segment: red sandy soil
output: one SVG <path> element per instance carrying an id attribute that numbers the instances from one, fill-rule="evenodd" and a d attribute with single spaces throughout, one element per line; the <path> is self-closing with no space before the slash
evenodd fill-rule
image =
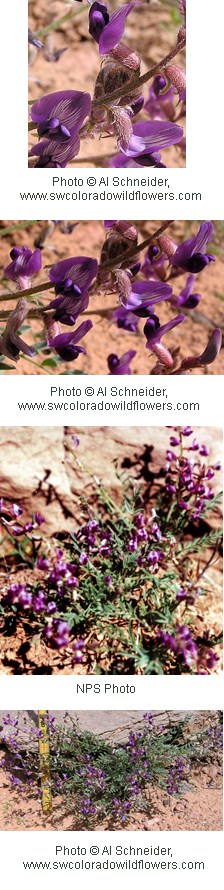
<path id="1" fill-rule="evenodd" d="M 223 298 L 224 278 L 224 268 L 222 256 L 223 231 L 222 224 L 217 222 L 210 249 L 216 253 L 216 262 L 209 265 L 197 278 L 196 287 L 201 294 L 201 301 L 196 310 L 190 311 L 186 321 L 167 336 L 164 341 L 167 346 L 180 348 L 182 357 L 189 355 L 198 355 L 203 351 L 214 326 L 224 328 Z M 145 338 L 142 332 L 144 326 L 141 321 L 138 336 L 119 329 L 113 324 L 109 324 L 107 320 L 94 315 L 92 319 L 94 324 L 93 330 L 87 336 L 85 340 L 87 356 L 80 356 L 75 363 L 60 364 L 55 372 L 51 369 L 41 369 L 36 363 L 36 369 L 23 356 L 10 374 L 35 374 L 82 371 L 88 374 L 108 374 L 107 357 L 112 351 L 120 356 L 129 349 L 136 349 L 137 354 L 132 363 L 132 374 L 149 374 L 155 362 L 145 347 Z M 61 233 L 58 227 L 47 241 L 42 252 L 43 267 L 69 256 L 78 255 L 91 255 L 99 260 L 100 253 L 105 235 L 103 223 L 99 221 L 79 222 L 70 236 Z M 9 252 L 14 245 L 21 246 L 25 243 L 28 247 L 33 248 L 35 239 L 43 227 L 43 223 L 37 223 L 20 231 L 0 239 L 0 267 L 2 271 L 9 261 Z M 177 239 L 189 237 L 198 230 L 198 222 L 175 222 L 170 229 L 171 236 Z M 90 308 L 95 311 L 100 308 L 116 307 L 119 303 L 116 295 L 106 296 L 102 293 L 90 298 Z M 196 374 L 206 373 L 213 374 L 224 374 L 224 354 L 223 349 L 215 361 L 205 369 L 200 368 L 190 373 Z M 157 229 L 160 222 L 138 222 L 139 242 Z M 173 317 L 176 311 L 169 308 L 165 304 L 161 304 L 159 313 L 162 324 Z M 187 278 L 181 275 L 174 287 L 174 292 L 178 294 Z M 41 330 L 39 322 L 32 322 L 33 333 Z M 46 269 L 43 269 L 37 281 L 46 281 Z M 33 345 L 33 335 L 26 331 L 25 339 Z M 1 229 L 16 222 L 6 221 L 0 224 Z M 5 280 L 2 291 L 7 293 L 8 287 Z M 47 292 L 46 302 L 49 302 L 50 293 Z M 63 332 L 72 328 L 63 327 Z M 2 309 L 8 304 L 1 303 Z M 42 354 L 40 361 L 47 357 Z M 12 302 L 7 306 L 14 307 Z"/>
<path id="2" fill-rule="evenodd" d="M 95 82 L 99 72 L 101 61 L 97 45 L 88 32 L 88 8 L 81 10 L 81 4 L 74 4 L 79 15 L 72 20 L 63 24 L 60 30 L 54 31 L 43 39 L 49 51 L 67 48 L 58 62 L 49 62 L 44 57 L 43 52 L 31 47 L 29 55 L 30 59 L 29 76 L 29 99 L 35 101 L 43 95 L 54 91 L 68 89 L 86 90 L 93 96 Z M 139 52 L 142 61 L 140 74 L 143 74 L 164 57 L 175 45 L 179 25 L 173 24 L 169 9 L 163 5 L 145 5 L 133 10 L 127 20 L 123 42 L 135 51 Z M 29 0 L 29 25 L 33 33 L 47 26 L 50 22 L 63 16 L 71 9 L 63 0 L 43 0 Z M 95 166 L 93 161 L 85 162 L 85 158 L 96 157 L 98 167 L 100 157 L 104 167 L 104 158 L 114 153 L 115 139 L 110 137 L 82 140 L 79 156 L 75 161 L 76 167 Z M 170 167 L 185 167 L 185 158 L 175 146 L 163 152 L 163 161 Z M 183 67 L 185 62 L 184 53 L 175 56 L 175 63 Z M 121 5 L 114 0 L 110 0 L 109 6 L 111 12 Z M 146 98 L 151 81 L 142 88 Z M 37 141 L 31 131 L 30 138 L 30 147 Z M 68 166 L 73 168 L 74 160 Z M 179 122 L 183 127 L 183 119 Z"/>
<path id="3" fill-rule="evenodd" d="M 146 792 L 146 799 L 150 800 L 150 816 L 140 812 L 134 813 L 123 827 L 114 825 L 114 830 L 137 831 L 222 831 L 222 780 L 221 769 L 215 764 L 210 764 L 192 771 L 192 790 L 186 790 L 181 797 L 171 797 L 163 790 L 159 789 L 155 790 L 149 786 Z M 50 819 L 43 816 L 39 798 L 33 799 L 24 793 L 19 795 L 13 789 L 4 771 L 0 768 L 0 831 L 44 831 L 61 830 L 65 831 L 80 830 L 80 825 L 76 824 L 72 815 L 64 815 L 64 805 L 62 796 L 58 795 L 53 802 L 53 813 Z M 108 829 L 108 824 L 104 822 L 95 826 L 95 830 L 104 831 Z"/>

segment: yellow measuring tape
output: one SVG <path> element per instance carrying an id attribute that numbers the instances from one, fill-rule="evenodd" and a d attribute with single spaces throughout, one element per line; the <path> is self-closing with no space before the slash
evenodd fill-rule
<path id="1" fill-rule="evenodd" d="M 49 734 L 48 711 L 44 710 L 38 710 L 38 724 L 40 732 L 39 743 L 40 777 L 41 775 L 42 805 L 42 810 L 44 815 L 49 815 L 52 811 L 51 779 L 50 766 L 50 749 Z"/>

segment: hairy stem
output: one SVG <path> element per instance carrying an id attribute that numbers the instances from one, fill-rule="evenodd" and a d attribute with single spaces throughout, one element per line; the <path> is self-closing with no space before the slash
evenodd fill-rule
<path id="1" fill-rule="evenodd" d="M 182 35 L 177 41 L 177 43 L 171 52 L 166 55 L 163 59 L 143 75 L 136 80 L 134 78 L 125 86 L 119 88 L 112 93 L 98 99 L 93 100 L 92 105 L 93 108 L 101 106 L 109 105 L 118 99 L 130 94 L 130 90 L 137 89 L 153 77 L 160 69 L 165 67 L 185 46 L 186 40 Z"/>

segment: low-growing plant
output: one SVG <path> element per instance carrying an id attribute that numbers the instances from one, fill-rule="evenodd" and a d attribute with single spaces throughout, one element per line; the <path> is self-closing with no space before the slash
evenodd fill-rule
<path id="1" fill-rule="evenodd" d="M 132 362 L 139 354 L 144 342 L 150 361 L 149 374 L 186 374 L 193 370 L 201 369 L 204 374 L 220 353 L 223 332 L 208 318 L 211 333 L 200 354 L 186 355 L 183 335 L 183 347 L 176 346 L 175 342 L 168 348 L 164 345 L 163 338 L 186 320 L 193 312 L 193 319 L 202 295 L 196 291 L 198 275 L 217 259 L 208 247 L 215 229 L 210 221 L 202 222 L 196 234 L 177 243 L 170 235 L 171 221 L 164 222 L 142 241 L 138 241 L 138 226 L 125 221 L 105 221 L 106 234 L 101 250 L 99 261 L 90 256 L 74 256 L 65 258 L 48 268 L 48 280 L 37 284 L 32 282 L 41 272 L 42 252 L 49 227 L 45 225 L 35 242 L 36 246 L 33 252 L 27 247 L 14 246 L 10 252 L 10 262 L 4 270 L 4 275 L 12 284 L 13 292 L 0 294 L 0 322 L 6 322 L 0 333 L 1 372 L 13 370 L 14 366 L 5 362 L 5 357 L 17 364 L 22 353 L 28 363 L 37 364 L 42 373 L 59 373 L 61 362 L 73 364 L 87 351 L 80 343 L 88 333 L 90 343 L 93 323 L 105 320 L 108 324 L 108 343 L 115 341 L 110 334 L 111 324 L 123 333 L 124 347 L 127 334 L 133 338 L 133 348 L 119 355 L 110 351 L 105 362 L 105 371 L 111 375 L 132 374 Z M 167 307 L 167 320 L 162 324 L 158 312 L 161 303 Z M 29 345 L 21 335 L 27 331 L 36 344 Z M 63 224 L 63 230 L 71 234 L 76 224 Z M 96 309 L 94 299 L 99 293 L 102 297 L 102 305 Z M 111 307 L 105 307 L 105 296 L 113 296 Z M 196 315 L 196 320 L 201 323 L 201 314 Z M 37 321 L 42 329 L 36 331 Z M 66 331 L 62 333 L 61 326 L 66 326 Z M 75 327 L 76 322 L 82 319 L 81 324 Z M 11 311 L 11 301 L 16 304 Z"/>
<path id="2" fill-rule="evenodd" d="M 1 501 L 1 522 L 7 536 L 13 544 L 12 556 L 19 566 L 30 568 L 28 583 L 10 582 L 2 592 L 0 602 L 2 635 L 11 635 L 22 625 L 28 638 L 59 651 L 61 667 L 68 655 L 71 667 L 93 673 L 207 673 L 217 668 L 219 658 L 215 647 L 221 640 L 221 635 L 210 633 L 200 616 L 200 629 L 197 621 L 198 604 L 212 587 L 207 570 L 219 557 L 223 530 L 209 527 L 209 513 L 215 514 L 221 495 L 214 495 L 212 480 L 221 465 L 208 462 L 209 447 L 199 444 L 190 426 L 173 428 L 164 462 L 153 496 L 122 472 L 123 498 L 120 505 L 113 500 L 109 492 L 95 477 L 91 477 L 95 503 L 91 506 L 82 496 L 81 511 L 86 520 L 77 529 L 61 535 L 59 529 L 56 545 L 44 538 L 43 529 L 44 518 L 37 511 L 28 523 L 22 520 L 23 508 L 19 505 Z M 69 451 L 82 468 L 76 456 L 77 438 L 72 437 Z M 35 579 L 31 578 L 35 567 Z"/>
<path id="3" fill-rule="evenodd" d="M 99 823 L 106 820 L 108 829 L 118 829 L 138 810 L 151 817 L 156 806 L 152 800 L 152 791 L 157 787 L 162 788 L 165 795 L 180 797 L 183 791 L 194 789 L 194 770 L 205 763 L 216 762 L 219 767 L 222 762 L 222 715 L 217 712 L 210 712 L 201 722 L 198 713 L 192 726 L 192 714 L 165 726 L 159 725 L 152 712 L 146 712 L 140 731 L 130 728 L 126 742 L 106 741 L 102 736 L 79 729 L 78 722 L 68 715 L 60 725 L 53 716 L 47 717 L 50 737 L 50 788 L 53 798 L 60 795 L 60 803 L 56 801 L 54 809 L 59 805 L 61 814 L 74 817 L 74 828 L 97 828 Z M 22 727 L 18 718 L 7 714 L 4 718 L 4 725 L 11 730 L 5 736 L 6 751 L 0 763 L 6 772 L 14 789 L 20 794 L 41 799 L 41 773 L 38 755 L 38 743 L 41 732 L 26 721 Z M 21 738 L 25 732 L 25 744 Z"/>

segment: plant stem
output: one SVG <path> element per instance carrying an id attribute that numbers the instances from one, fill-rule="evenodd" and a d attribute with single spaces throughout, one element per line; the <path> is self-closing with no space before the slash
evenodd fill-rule
<path id="1" fill-rule="evenodd" d="M 132 246 L 125 254 L 120 255 L 117 257 L 107 261 L 100 265 L 100 270 L 103 270 L 107 268 L 111 268 L 118 265 L 123 261 L 130 258 L 145 249 L 149 245 L 151 241 L 156 240 L 168 227 L 172 225 L 174 221 L 164 221 L 157 231 L 151 235 L 146 238 L 143 242 L 136 246 Z"/>
<path id="2" fill-rule="evenodd" d="M 159 69 L 163 68 L 183 49 L 186 43 L 185 37 L 181 37 L 177 42 L 174 48 L 158 63 L 143 75 L 136 80 L 134 78 L 124 87 L 119 88 L 112 93 L 99 99 L 94 99 L 92 103 L 93 108 L 110 104 L 116 100 L 127 95 L 130 95 L 130 91 L 136 90 L 153 77 Z"/>
<path id="3" fill-rule="evenodd" d="M 1 295 L 0 298 L 0 302 L 15 300 L 25 296 L 26 298 L 47 290 L 49 290 L 53 287 L 50 281 L 40 285 L 19 291 L 18 291 L 13 294 L 9 293 L 10 294 Z"/>
<path id="4" fill-rule="evenodd" d="M 35 37 L 39 38 L 47 35 L 50 31 L 55 30 L 59 30 L 63 24 L 69 21 L 73 18 L 81 14 L 90 7 L 87 4 L 80 9 L 73 11 L 71 11 L 60 18 L 52 22 L 47 26 L 35 32 Z"/>

